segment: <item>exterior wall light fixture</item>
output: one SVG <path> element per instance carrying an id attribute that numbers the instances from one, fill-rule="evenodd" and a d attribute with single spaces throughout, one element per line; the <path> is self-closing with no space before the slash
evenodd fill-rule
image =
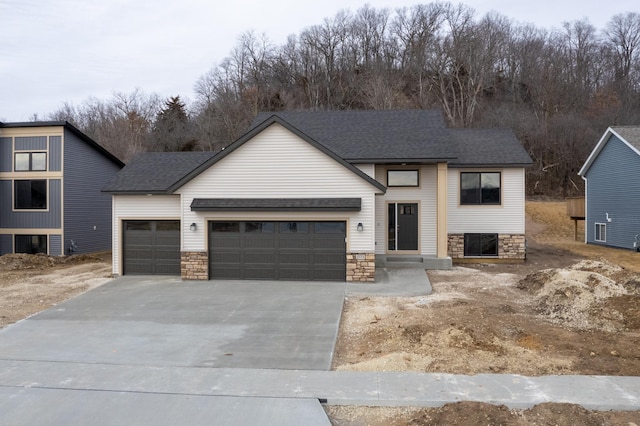
<path id="1" fill-rule="evenodd" d="M 363 227 L 362 221 L 357 224 L 357 228 L 356 228 L 358 232 L 362 232 L 364 228 Z"/>
<path id="2" fill-rule="evenodd" d="M 197 229 L 197 224 L 195 222 L 190 225 L 190 231 L 195 232 Z"/>

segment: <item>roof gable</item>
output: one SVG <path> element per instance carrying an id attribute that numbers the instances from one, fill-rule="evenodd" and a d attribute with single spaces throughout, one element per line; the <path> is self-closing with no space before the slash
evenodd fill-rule
<path id="1" fill-rule="evenodd" d="M 640 126 L 616 126 L 614 127 L 609 127 L 596 145 L 578 173 L 582 177 L 584 178 L 589 169 L 594 163 L 606 144 L 608 143 L 612 136 L 616 137 L 638 155 L 640 156 Z"/>
<path id="2" fill-rule="evenodd" d="M 241 147 L 266 129 L 275 124 L 280 125 L 342 166 L 375 187 L 382 192 L 386 191 L 386 187 L 330 150 L 324 145 L 319 143 L 315 140 L 278 116 L 272 115 L 256 126 L 235 142 L 204 163 L 199 166 L 170 188 L 171 193 L 184 185 L 197 176 Z"/>

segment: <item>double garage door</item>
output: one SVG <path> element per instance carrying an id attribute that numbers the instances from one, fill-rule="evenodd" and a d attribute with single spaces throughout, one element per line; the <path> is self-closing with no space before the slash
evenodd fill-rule
<path id="1" fill-rule="evenodd" d="M 346 222 L 315 221 L 311 222 L 303 221 L 288 222 L 266 221 L 213 221 L 208 224 L 209 238 L 209 271 L 211 279 L 247 279 L 344 281 L 346 274 Z"/>
<path id="2" fill-rule="evenodd" d="M 346 223 L 331 221 L 304 221 L 286 222 L 264 221 L 213 221 L 208 224 L 209 239 L 209 273 L 211 279 L 247 279 L 344 281 L 346 274 Z M 180 221 L 144 220 L 136 220 L 123 222 L 123 273 L 129 275 L 180 275 Z"/>

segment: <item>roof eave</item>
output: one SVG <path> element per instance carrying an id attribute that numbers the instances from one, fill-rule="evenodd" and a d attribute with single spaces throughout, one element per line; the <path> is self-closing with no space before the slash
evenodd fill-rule
<path id="1" fill-rule="evenodd" d="M 436 158 L 406 158 L 402 159 L 390 158 L 360 158 L 346 159 L 346 161 L 352 164 L 421 164 L 435 164 L 445 162 L 449 162 L 456 159 L 456 157 L 440 157 Z"/>
<path id="2" fill-rule="evenodd" d="M 526 163 L 450 163 L 448 166 L 458 168 L 478 168 L 482 167 L 487 168 L 527 168 L 532 166 L 534 162 L 530 162 Z"/>
<path id="3" fill-rule="evenodd" d="M 171 195 L 173 193 L 165 190 L 125 190 L 127 191 L 120 190 L 116 190 L 103 189 L 101 192 L 114 195 L 150 195 L 148 196 L 157 195 Z"/>
<path id="4" fill-rule="evenodd" d="M 611 127 L 608 127 L 607 129 L 596 145 L 583 165 L 579 171 L 578 175 L 586 179 L 586 174 L 588 170 L 608 140 L 611 134 L 614 134 L 622 140 L 625 140 L 615 133 Z"/>

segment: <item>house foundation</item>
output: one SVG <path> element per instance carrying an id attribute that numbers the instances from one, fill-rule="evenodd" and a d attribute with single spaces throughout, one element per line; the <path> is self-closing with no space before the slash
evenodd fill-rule
<path id="1" fill-rule="evenodd" d="M 458 263 L 469 262 L 492 262 L 496 261 L 501 262 L 523 262 L 526 257 L 526 240 L 524 234 L 498 234 L 498 256 L 465 257 L 464 252 L 464 234 L 448 234 L 448 252 L 453 261 Z"/>

